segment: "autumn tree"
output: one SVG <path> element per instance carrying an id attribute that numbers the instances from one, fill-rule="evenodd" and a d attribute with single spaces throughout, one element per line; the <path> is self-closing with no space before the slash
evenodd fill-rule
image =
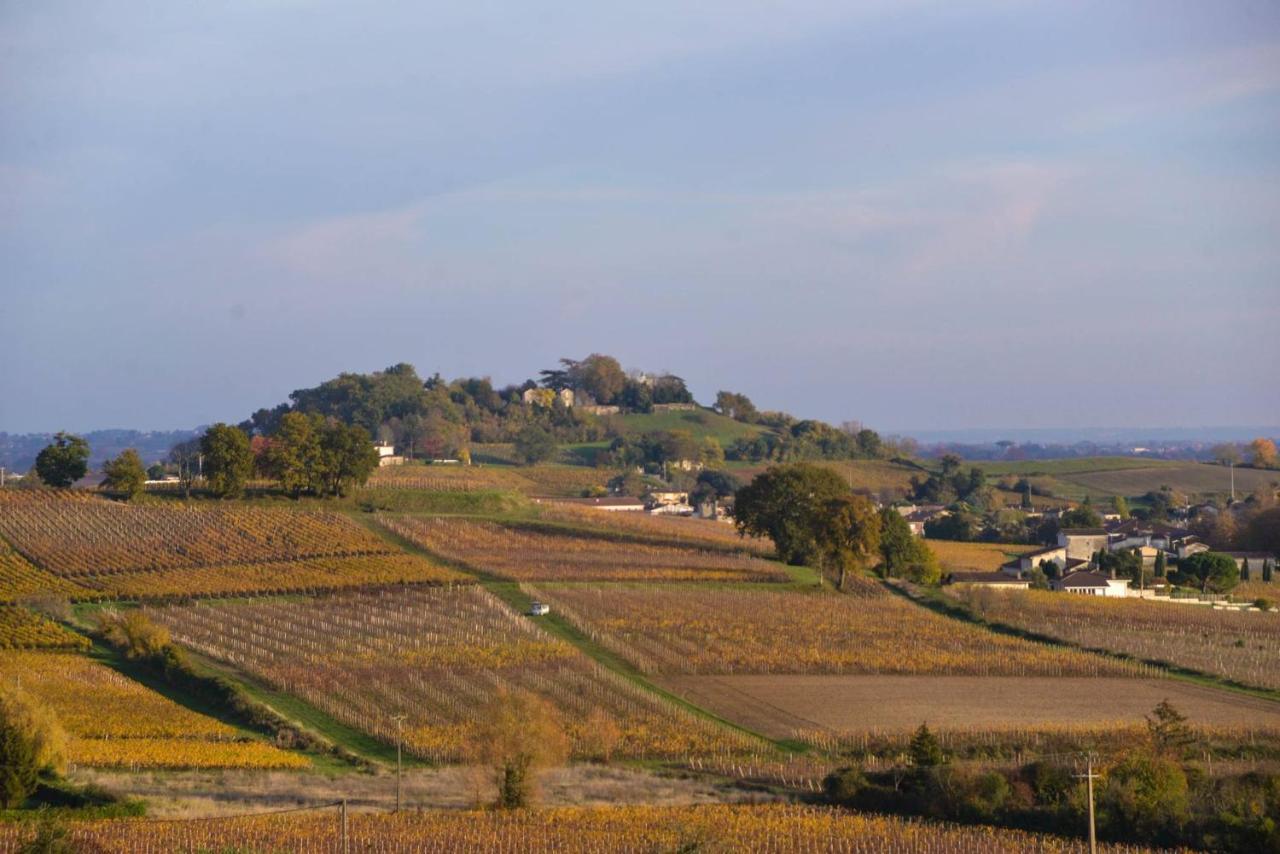
<path id="1" fill-rule="evenodd" d="M 0 806 L 11 809 L 20 805 L 35 791 L 41 773 L 47 771 L 60 772 L 65 766 L 67 737 L 53 712 L 14 683 L 0 684 Z"/>
<path id="2" fill-rule="evenodd" d="M 535 795 L 536 773 L 543 768 L 564 762 L 569 757 L 570 745 L 558 712 L 547 701 L 532 694 L 504 691 L 498 693 L 480 715 L 469 749 L 471 760 L 492 770 L 497 793 L 496 807 L 511 809 L 527 806 Z"/>
<path id="3" fill-rule="evenodd" d="M 103 466 L 104 479 L 101 487 L 109 491 L 124 494 L 128 499 L 132 499 L 143 493 L 147 476 L 147 471 L 135 449 L 130 448 L 123 451 L 115 458 L 107 461 Z"/>
<path id="4" fill-rule="evenodd" d="M 588 394 L 600 404 L 610 404 L 623 390 L 628 380 L 618 361 L 613 357 L 597 353 L 593 353 L 581 361 L 573 364 L 569 369 L 569 374 L 574 386 L 579 390 Z"/>
<path id="5" fill-rule="evenodd" d="M 320 420 L 299 412 L 289 412 L 281 417 L 277 428 L 264 452 L 264 463 L 267 474 L 278 481 L 283 490 L 296 498 L 306 491 L 317 490 L 319 485 L 321 448 L 317 425 Z"/>
<path id="6" fill-rule="evenodd" d="M 64 432 L 60 432 L 55 435 L 53 442 L 40 451 L 35 460 L 35 470 L 40 481 L 49 486 L 57 488 L 66 488 L 85 476 L 90 452 L 89 443 L 82 437 Z"/>
<path id="7" fill-rule="evenodd" d="M 836 583 L 837 589 L 845 590 L 847 574 L 865 565 L 870 557 L 878 552 L 880 541 L 881 518 L 873 504 L 864 496 L 848 494 L 828 500 L 819 518 L 816 533 L 816 540 L 823 572 Z"/>
<path id="8" fill-rule="evenodd" d="M 887 577 L 902 577 L 921 584 L 936 584 L 942 575 L 937 558 L 924 540 L 913 533 L 907 520 L 894 508 L 888 507 L 881 510 L 880 553 L 880 572 Z"/>
<path id="9" fill-rule="evenodd" d="M 1258 437 L 1249 444 L 1250 462 L 1256 468 L 1275 468 L 1277 464 L 1277 447 L 1274 441 L 1268 438 Z"/>
<path id="10" fill-rule="evenodd" d="M 201 438 L 200 451 L 203 458 L 203 469 L 206 482 L 211 492 L 221 498 L 236 497 L 242 493 L 253 468 L 253 456 L 248 436 L 241 429 L 222 423 L 218 423 L 209 428 Z"/>

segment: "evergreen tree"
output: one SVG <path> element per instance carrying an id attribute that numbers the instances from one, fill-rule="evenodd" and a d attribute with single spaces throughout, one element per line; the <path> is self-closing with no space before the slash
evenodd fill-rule
<path id="1" fill-rule="evenodd" d="M 64 432 L 60 432 L 55 435 L 53 442 L 40 451 L 35 460 L 35 470 L 40 481 L 49 486 L 57 488 L 66 488 L 87 474 L 87 464 L 90 453 L 88 442 L 82 437 Z"/>

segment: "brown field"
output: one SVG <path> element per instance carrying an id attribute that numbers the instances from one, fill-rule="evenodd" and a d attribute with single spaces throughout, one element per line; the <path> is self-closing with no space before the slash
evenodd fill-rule
<path id="1" fill-rule="evenodd" d="M 626 659 L 646 673 L 766 673 L 961 674 L 987 676 L 1121 676 L 1149 672 L 1143 668 L 1094 655 L 992 633 L 971 624 L 947 618 L 887 592 L 872 580 L 855 578 L 856 595 L 760 589 L 697 587 L 689 590 L 651 585 L 545 585 L 527 590 L 581 628 L 592 639 Z"/>
<path id="2" fill-rule="evenodd" d="M 929 539 L 927 543 L 937 556 L 944 570 L 953 571 L 993 571 L 1016 556 L 1035 550 L 1036 546 L 937 540 Z"/>
<path id="3" fill-rule="evenodd" d="M 729 676 L 667 676 L 659 681 L 664 687 L 739 724 L 778 739 L 814 731 L 838 734 L 911 730 L 923 723 L 940 730 L 1014 727 L 1022 729 L 1072 727 L 1087 723 L 1138 722 L 1165 698 L 1193 721 L 1235 726 L 1280 727 L 1280 703 L 1169 680 L 1143 679 L 1009 677 L 810 675 L 737 675 Z"/>
<path id="4" fill-rule="evenodd" d="M 855 491 L 866 491 L 886 499 L 904 498 L 909 490 L 911 476 L 918 476 L 924 480 L 928 474 L 912 467 L 882 460 L 853 460 L 849 461 L 818 461 L 814 464 L 837 471 Z M 732 473 L 745 483 L 768 468 L 769 463 L 731 468 Z"/>

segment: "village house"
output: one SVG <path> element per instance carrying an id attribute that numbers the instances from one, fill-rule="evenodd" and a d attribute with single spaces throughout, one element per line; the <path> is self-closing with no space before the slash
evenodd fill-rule
<path id="1" fill-rule="evenodd" d="M 1108 597 L 1123 597 L 1128 595 L 1130 582 L 1128 579 L 1118 579 L 1101 572 L 1085 569 L 1080 569 L 1069 573 L 1060 578 L 1051 580 L 1050 585 L 1052 590 L 1080 595 L 1086 595 Z"/>
<path id="2" fill-rule="evenodd" d="M 646 503 L 637 498 L 621 496 L 611 497 L 559 499 L 561 502 L 609 512 L 643 512 L 646 508 Z"/>
<path id="3" fill-rule="evenodd" d="M 1059 547 L 1064 548 L 1068 559 L 1078 559 L 1089 560 L 1099 551 L 1107 549 L 1110 536 L 1105 528 L 1066 528 L 1058 532 L 1057 542 Z"/>
<path id="4" fill-rule="evenodd" d="M 404 456 L 396 454 L 394 445 L 387 443 L 377 443 L 374 447 L 378 454 L 378 466 L 383 467 L 403 464 L 406 461 Z"/>
<path id="5" fill-rule="evenodd" d="M 566 408 L 574 407 L 575 395 L 574 390 L 566 388 L 558 391 L 546 388 L 534 388 L 525 390 L 522 394 L 522 400 L 525 405 L 535 405 L 550 409 L 558 398 Z"/>

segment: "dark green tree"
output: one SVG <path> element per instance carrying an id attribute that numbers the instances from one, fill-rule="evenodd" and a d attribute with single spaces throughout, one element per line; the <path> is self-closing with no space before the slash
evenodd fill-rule
<path id="1" fill-rule="evenodd" d="M 777 548 L 780 559 L 793 564 L 816 564 L 820 557 L 819 534 L 829 503 L 850 494 L 850 488 L 839 475 L 829 469 L 804 463 L 771 467 L 738 491 L 735 501 L 735 520 L 739 531 L 750 536 L 771 537 Z"/>
<path id="2" fill-rule="evenodd" d="M 515 440 L 514 449 L 518 458 L 527 465 L 531 465 L 551 459 L 555 456 L 558 450 L 558 446 L 553 436 L 546 430 L 534 424 L 530 424 L 520 431 Z"/>
<path id="3" fill-rule="evenodd" d="M 1201 552 L 1182 559 L 1179 563 L 1179 574 L 1183 580 L 1199 585 L 1203 591 L 1222 593 L 1234 587 L 1239 582 L 1239 570 L 1235 560 L 1228 555 L 1214 552 Z"/>
<path id="4" fill-rule="evenodd" d="M 253 469 L 253 456 L 248 436 L 238 428 L 220 422 L 210 427 L 201 438 L 200 448 L 203 459 L 203 473 L 209 489 L 216 497 L 226 498 L 240 496 Z"/>
<path id="5" fill-rule="evenodd" d="M 1167 560 L 1163 549 L 1158 551 L 1155 561 L 1154 576 L 1157 578 L 1165 578 L 1167 573 Z"/>
<path id="6" fill-rule="evenodd" d="M 104 480 L 101 486 L 108 491 L 124 494 L 130 500 L 143 493 L 147 476 L 147 472 L 136 450 L 130 448 L 124 450 L 119 456 L 106 462 L 103 467 Z"/>
<path id="7" fill-rule="evenodd" d="M 264 454 L 265 474 L 279 481 L 282 490 L 296 498 L 305 492 L 320 492 L 323 487 L 323 470 L 319 428 L 324 422 L 319 416 L 308 416 L 300 412 L 291 412 L 281 416 L 276 432 L 272 435 Z"/>
<path id="8" fill-rule="evenodd" d="M 830 500 L 821 515 L 817 531 L 817 541 L 822 571 L 834 582 L 839 590 L 844 590 L 848 574 L 858 568 L 864 566 L 871 555 L 878 553 L 880 536 L 881 519 L 873 504 L 864 496 L 848 494 Z"/>
<path id="9" fill-rule="evenodd" d="M 881 510 L 880 555 L 881 561 L 880 572 L 889 577 L 902 577 L 923 584 L 936 584 L 941 574 L 938 561 L 926 542 L 913 534 L 907 521 L 895 508 L 888 507 Z"/>
<path id="10" fill-rule="evenodd" d="M 378 454 L 367 431 L 358 425 L 349 426 L 336 421 L 323 424 L 319 432 L 322 472 L 322 486 L 326 493 L 337 496 L 344 495 L 351 486 L 364 484 L 378 465 Z"/>
<path id="11" fill-rule="evenodd" d="M 918 769 L 934 768 L 945 763 L 945 755 L 936 737 L 923 722 L 911 738 L 908 749 L 908 753 L 912 766 Z"/>
<path id="12" fill-rule="evenodd" d="M 82 437 L 64 432 L 60 432 L 55 435 L 53 442 L 40 451 L 35 460 L 35 471 L 40 481 L 49 486 L 59 488 L 68 488 L 87 473 L 87 464 L 90 453 L 88 442 Z"/>

